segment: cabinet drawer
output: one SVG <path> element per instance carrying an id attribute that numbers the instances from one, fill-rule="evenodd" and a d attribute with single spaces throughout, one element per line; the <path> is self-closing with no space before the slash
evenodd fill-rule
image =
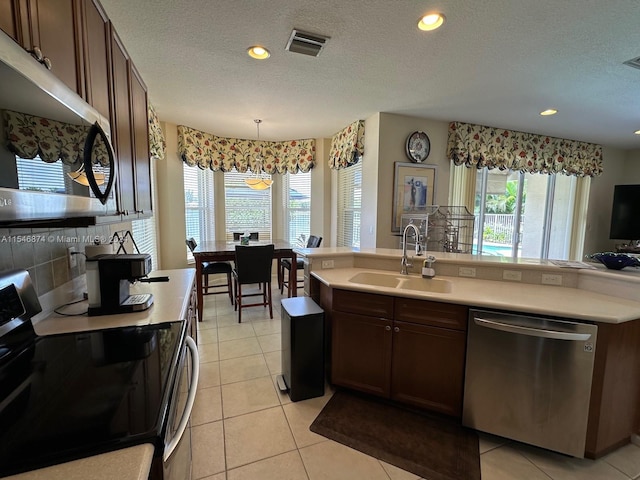
<path id="1" fill-rule="evenodd" d="M 394 318 L 398 320 L 420 324 L 466 331 L 467 327 L 468 307 L 460 305 L 405 298 L 395 298 L 395 313 Z"/>
<path id="2" fill-rule="evenodd" d="M 340 290 L 333 290 L 333 310 L 372 316 L 379 318 L 393 319 L 394 298 L 389 296 L 375 294 L 363 292 Z"/>

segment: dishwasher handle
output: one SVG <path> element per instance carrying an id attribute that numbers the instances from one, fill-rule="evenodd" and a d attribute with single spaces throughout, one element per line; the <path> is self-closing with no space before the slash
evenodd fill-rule
<path id="1" fill-rule="evenodd" d="M 192 337 L 188 336 L 186 338 L 186 345 L 189 349 L 191 353 L 192 363 L 192 371 L 190 387 L 185 407 L 179 424 L 176 433 L 170 441 L 166 443 L 163 455 L 163 461 L 166 462 L 176 448 L 182 437 L 186 429 L 192 410 L 194 404 L 199 377 L 199 356 L 197 347 Z"/>
<path id="2" fill-rule="evenodd" d="M 506 323 L 474 316 L 474 322 L 478 326 L 511 333 L 550 339 L 577 341 L 585 341 L 593 336 L 589 333 L 577 333 L 546 329 L 541 329 L 530 327 Z"/>

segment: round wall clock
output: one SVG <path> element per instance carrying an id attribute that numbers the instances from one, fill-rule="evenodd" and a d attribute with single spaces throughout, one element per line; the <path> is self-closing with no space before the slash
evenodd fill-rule
<path id="1" fill-rule="evenodd" d="M 430 140 L 426 133 L 421 131 L 416 131 L 409 135 L 406 140 L 405 151 L 409 159 L 414 162 L 423 162 L 428 156 L 430 152 Z"/>

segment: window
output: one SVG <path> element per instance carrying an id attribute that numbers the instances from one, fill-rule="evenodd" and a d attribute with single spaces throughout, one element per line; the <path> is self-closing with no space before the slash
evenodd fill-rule
<path id="1" fill-rule="evenodd" d="M 253 190 L 244 183 L 245 178 L 253 176 L 252 172 L 240 173 L 235 171 L 224 173 L 225 199 L 226 240 L 233 240 L 233 232 L 258 232 L 260 240 L 270 241 L 272 235 L 271 231 L 272 219 L 272 191 L 270 187 L 264 190 Z"/>
<path id="2" fill-rule="evenodd" d="M 155 216 L 142 220 L 133 221 L 131 232 L 140 253 L 147 253 L 151 255 L 152 259 L 152 267 L 154 270 L 159 268 L 157 248 L 156 225 Z M 151 160 L 151 177 L 152 199 L 152 204 L 157 206 L 155 188 L 153 188 L 155 184 L 155 177 L 156 173 L 155 161 Z"/>
<path id="3" fill-rule="evenodd" d="M 574 206 L 576 199 L 576 177 L 572 176 L 522 173 L 510 171 L 490 170 L 486 169 L 478 170 L 476 182 L 476 202 L 475 209 L 476 219 L 474 247 L 474 253 L 480 251 L 486 255 L 495 255 L 516 258 L 569 259 L 570 253 Z"/>
<path id="4" fill-rule="evenodd" d="M 284 231 L 284 235 L 290 244 L 294 245 L 301 241 L 305 244 L 310 234 L 310 222 L 311 172 L 303 173 L 300 172 L 295 174 L 288 173 L 282 176 L 283 182 Z"/>
<path id="5" fill-rule="evenodd" d="M 215 226 L 213 172 L 210 170 L 203 170 L 197 167 L 190 167 L 185 164 L 183 167 L 185 200 L 186 238 L 192 237 L 199 243 L 215 240 Z M 191 253 L 185 245 L 188 262 L 193 262 L 193 257 Z"/>
<path id="6" fill-rule="evenodd" d="M 360 247 L 360 230 L 361 196 L 362 166 L 361 162 L 358 163 L 349 167 L 338 170 L 337 174 L 338 178 L 338 198 L 337 205 L 338 211 L 337 215 L 338 219 L 337 246 Z"/>

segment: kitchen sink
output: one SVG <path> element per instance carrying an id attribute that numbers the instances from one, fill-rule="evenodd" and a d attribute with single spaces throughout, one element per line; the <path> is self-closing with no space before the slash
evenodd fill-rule
<path id="1" fill-rule="evenodd" d="M 396 288 L 400 282 L 399 275 L 397 274 L 388 274 L 372 272 L 362 272 L 357 274 L 349 279 L 350 282 L 374 286 L 392 288 Z"/>
<path id="2" fill-rule="evenodd" d="M 452 289 L 452 282 L 448 280 L 433 278 L 430 279 L 426 278 L 418 278 L 412 277 L 410 278 L 402 279 L 397 288 L 409 290 L 426 291 L 438 293 L 451 293 Z"/>
<path id="3" fill-rule="evenodd" d="M 450 293 L 452 290 L 452 282 L 449 280 L 434 278 L 429 279 L 413 276 L 406 276 L 398 274 L 373 272 L 360 272 L 349 279 L 349 282 L 372 286 L 429 292 L 442 293 Z"/>

